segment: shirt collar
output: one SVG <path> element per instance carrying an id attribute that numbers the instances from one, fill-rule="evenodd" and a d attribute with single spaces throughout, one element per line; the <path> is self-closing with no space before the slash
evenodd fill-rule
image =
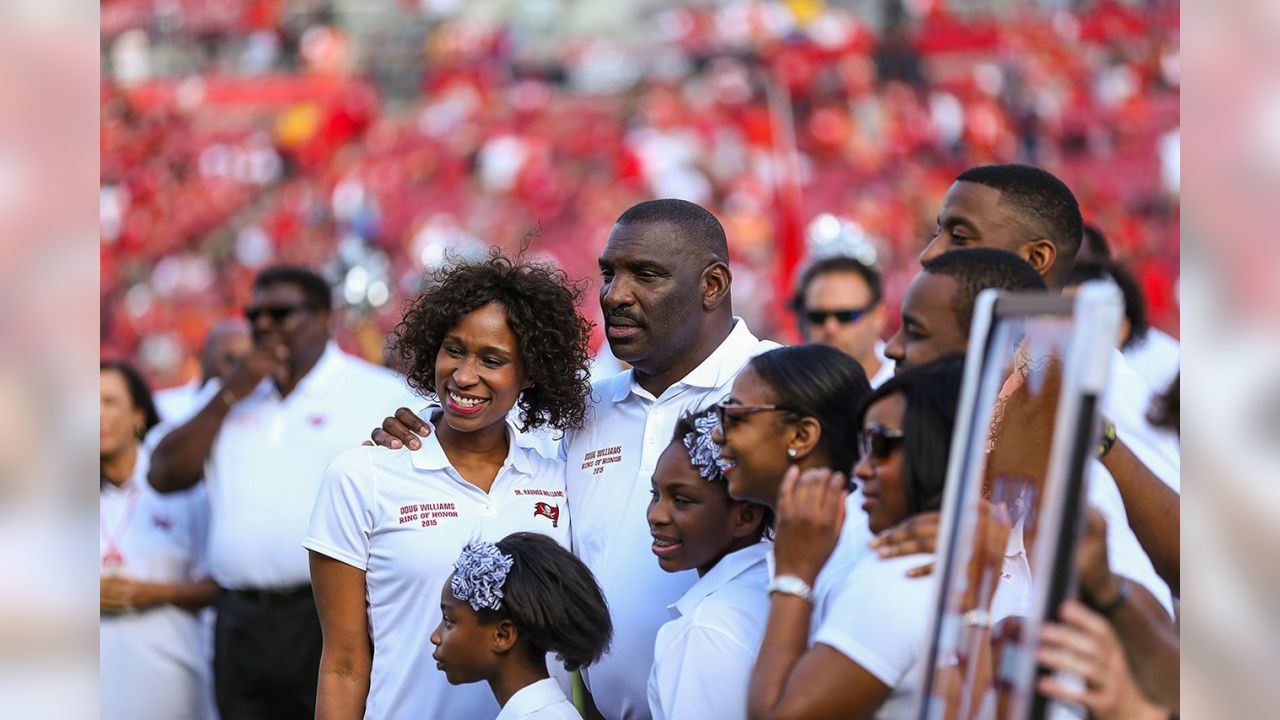
<path id="1" fill-rule="evenodd" d="M 758 564 L 765 563 L 767 555 L 772 548 L 772 543 L 762 541 L 724 556 L 675 603 L 667 607 L 673 619 L 689 614 L 705 598 L 723 587 Z"/>
<path id="2" fill-rule="evenodd" d="M 437 404 L 432 404 L 418 411 L 418 416 L 427 420 L 433 427 L 431 434 L 422 440 L 422 446 L 419 450 L 409 453 L 413 464 L 418 469 L 432 471 L 450 467 L 450 463 L 438 440 L 431 417 L 441 407 Z M 533 464 L 528 455 L 532 450 L 520 447 L 516 444 L 516 436 L 519 431 L 510 416 L 505 419 L 508 429 L 508 453 L 504 466 L 509 465 L 522 474 L 533 475 Z"/>
<path id="3" fill-rule="evenodd" d="M 518 691 L 511 696 L 495 720 L 515 720 L 562 701 L 566 699 L 556 680 L 547 678 L 528 685 Z"/>
<path id="4" fill-rule="evenodd" d="M 721 387 L 735 376 L 760 342 L 751 332 L 743 319 L 735 316 L 732 330 L 722 343 L 700 364 L 674 385 L 681 385 L 704 388 L 714 388 Z M 635 380 L 633 368 L 614 377 L 613 402 L 620 402 L 632 393 L 641 393 L 645 396 L 650 396 Z"/>

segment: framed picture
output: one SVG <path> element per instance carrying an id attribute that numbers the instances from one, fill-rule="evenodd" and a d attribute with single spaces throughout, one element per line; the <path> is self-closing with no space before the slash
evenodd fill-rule
<path id="1" fill-rule="evenodd" d="M 1074 591 L 1074 553 L 1085 494 L 1086 471 L 1098 439 L 1098 407 L 1105 388 L 1124 307 L 1119 291 L 1110 283 L 1082 284 L 1073 297 L 983 291 L 976 305 L 955 432 L 949 461 L 939 540 L 935 604 L 924 662 L 917 717 L 923 720 L 1012 719 L 1041 718 L 1050 710 L 1036 691 L 1035 641 L 1041 626 Z"/>

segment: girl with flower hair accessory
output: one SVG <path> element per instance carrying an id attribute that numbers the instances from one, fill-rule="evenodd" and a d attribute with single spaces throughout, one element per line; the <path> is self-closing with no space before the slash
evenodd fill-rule
<path id="1" fill-rule="evenodd" d="M 436 649 L 432 657 L 451 685 L 486 681 L 502 709 L 496 720 L 578 720 L 580 715 L 548 673 L 546 657 L 553 653 L 569 672 L 592 663 L 606 651 L 612 636 L 612 625 L 603 594 L 588 568 L 568 551 L 548 537 L 521 531 L 494 543 L 473 541 L 463 549 L 440 593 L 441 620 L 429 638 Z"/>
<path id="2" fill-rule="evenodd" d="M 772 527 L 772 512 L 765 506 L 729 496 L 718 447 L 711 437 L 718 423 L 717 408 L 711 407 L 680 419 L 671 441 L 658 460 L 652 479 L 652 496 L 647 517 L 653 539 L 652 551 L 667 572 L 696 571 L 700 579 L 671 607 L 675 618 L 659 628 L 655 643 L 655 658 L 647 686 L 650 709 L 654 720 L 745 717 L 747 689 L 752 666 L 763 634 L 768 611 L 766 556 L 771 543 L 762 542 Z"/>

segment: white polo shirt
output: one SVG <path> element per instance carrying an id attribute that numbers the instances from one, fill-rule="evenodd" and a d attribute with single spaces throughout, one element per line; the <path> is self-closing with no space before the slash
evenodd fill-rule
<path id="1" fill-rule="evenodd" d="M 431 657 L 434 648 L 429 639 L 440 620 L 440 591 L 464 545 L 475 537 L 493 543 L 517 531 L 539 531 L 568 547 L 570 526 L 565 500 L 563 466 L 515 443 L 515 428 L 510 426 L 509 453 L 488 494 L 462 478 L 451 466 L 433 431 L 417 451 L 359 446 L 340 453 L 326 470 L 303 547 L 365 571 L 369 628 L 374 650 L 366 718 L 437 718 L 491 720 L 500 710 L 487 684 L 450 685 Z"/>
<path id="2" fill-rule="evenodd" d="M 585 427 L 566 436 L 562 448 L 566 462 L 566 485 L 573 516 L 573 551 L 596 575 L 608 602 L 614 627 L 612 648 L 599 662 L 582 672 L 600 713 L 611 720 L 649 717 L 647 685 L 658 628 L 670 617 L 665 610 L 697 580 L 695 572 L 664 573 L 653 556 L 646 515 L 650 496 L 650 480 L 658 458 L 670 441 L 676 421 L 685 414 L 702 409 L 727 396 L 735 376 L 753 356 L 778 347 L 776 343 L 758 340 L 738 318 L 729 337 L 699 366 L 656 398 L 637 384 L 630 369 L 593 385 L 591 414 Z"/>
<path id="3" fill-rule="evenodd" d="M 655 644 L 654 664 L 648 682 L 649 705 L 654 720 L 700 720 L 704 718 L 742 719 L 746 717 L 748 688 L 751 672 L 764 634 L 769 608 L 767 556 L 772 543 L 762 542 L 725 556 L 668 609 L 673 619 L 659 629 Z"/>
<path id="4" fill-rule="evenodd" d="M 1154 393 L 1163 393 L 1180 372 L 1180 342 L 1159 329 L 1153 327 L 1148 330 L 1145 340 L 1124 350 L 1123 354 L 1131 368 L 1143 378 Z"/>
<path id="5" fill-rule="evenodd" d="M 852 570 L 844 586 L 832 601 L 829 621 L 825 622 L 814 637 L 812 642 L 828 645 L 855 662 L 891 689 L 890 695 L 873 716 L 880 718 L 908 718 L 913 709 L 920 678 L 918 668 L 924 653 L 932 615 L 936 577 L 908 578 L 906 572 L 934 560 L 934 555 L 916 554 L 887 559 L 869 555 Z"/>
<path id="6" fill-rule="evenodd" d="M 871 388 L 874 389 L 886 382 L 894 376 L 896 368 L 896 362 L 885 355 L 884 351 L 887 345 L 884 340 L 877 340 L 875 347 L 875 353 L 881 365 L 874 376 L 868 378 Z"/>
<path id="7" fill-rule="evenodd" d="M 194 379 L 182 385 L 155 392 L 153 398 L 156 409 L 162 421 L 167 422 L 182 421 L 194 415 L 201 407 L 197 404 L 203 395 L 202 386 L 199 379 Z"/>
<path id="8" fill-rule="evenodd" d="M 868 556 L 874 554 L 868 544 L 872 536 L 869 528 L 867 514 L 861 507 L 864 499 L 860 482 L 845 500 L 845 518 L 836 547 L 819 573 L 813 586 L 814 608 L 811 618 L 809 635 L 810 645 L 818 631 L 829 617 L 835 597 L 844 587 L 852 570 Z M 770 559 L 771 578 L 774 574 L 772 553 Z"/>
<path id="9" fill-rule="evenodd" d="M 266 380 L 228 411 L 206 464 L 204 473 L 211 503 L 209 562 L 213 577 L 221 587 L 233 589 L 274 589 L 310 584 L 307 554 L 301 547 L 324 469 L 338 453 L 367 439 L 370 428 L 380 426 L 390 408 L 421 405 L 402 379 L 390 371 L 345 354 L 332 342 L 313 368 L 283 400 L 271 379 Z"/>
<path id="10" fill-rule="evenodd" d="M 101 718 L 135 719 L 203 718 L 207 709 L 206 687 L 211 680 L 199 615 L 169 604 L 137 612 L 100 616 L 100 656 Z M 192 583 L 206 578 L 205 549 L 209 508 L 203 484 L 186 491 L 161 495 L 146 483 L 150 455 L 140 449 L 132 477 L 122 486 L 103 483 L 100 498 L 100 573 L 117 573 L 138 581 L 180 584 Z"/>
<path id="11" fill-rule="evenodd" d="M 581 716 L 554 679 L 544 679 L 524 687 L 511 696 L 495 720 L 580 720 Z"/>
<path id="12" fill-rule="evenodd" d="M 1180 492 L 1180 449 L 1176 435 L 1153 428 L 1147 419 L 1152 393 L 1152 386 L 1130 366 L 1124 355 L 1118 351 L 1113 351 L 1108 386 L 1103 398 L 1101 412 L 1115 424 L 1118 436 L 1149 469 L 1174 490 Z"/>

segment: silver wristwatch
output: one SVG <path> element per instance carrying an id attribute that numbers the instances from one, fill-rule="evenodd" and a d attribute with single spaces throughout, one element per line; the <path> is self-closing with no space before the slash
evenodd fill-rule
<path id="1" fill-rule="evenodd" d="M 796 575 L 785 574 L 773 578 L 768 587 L 769 593 L 782 593 L 799 597 L 811 604 L 815 603 L 812 587 L 805 581 Z"/>

